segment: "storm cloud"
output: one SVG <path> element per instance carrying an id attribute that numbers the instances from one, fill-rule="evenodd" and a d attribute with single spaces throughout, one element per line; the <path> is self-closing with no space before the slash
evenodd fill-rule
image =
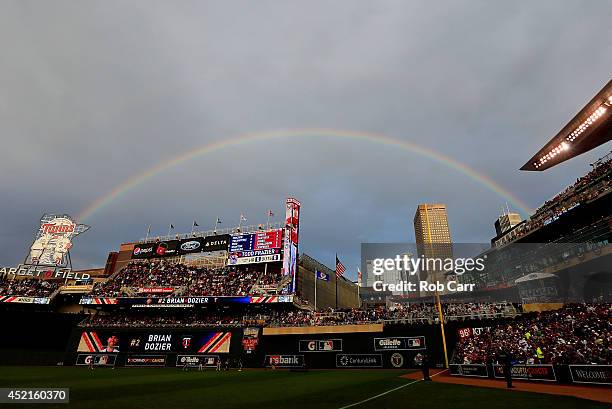
<path id="1" fill-rule="evenodd" d="M 610 79 L 612 60 L 610 17 L 612 5 L 609 1 L 465 2 L 389 1 L 260 1 L 256 2 L 154 1 L 5 1 L 0 1 L 0 179 L 1 193 L 0 265 L 12 265 L 23 259 L 42 212 L 77 214 L 130 178 L 193 149 L 240 134 L 285 129 L 328 128 L 381 134 L 440 152 L 491 178 L 533 209 L 587 171 L 591 162 L 611 149 L 608 145 L 540 174 L 520 172 L 518 168 L 551 137 Z M 438 161 L 382 143 L 312 134 L 233 145 L 176 165 L 131 188 L 83 221 L 93 228 L 76 240 L 72 254 L 75 267 L 103 266 L 107 253 L 123 242 L 140 239 L 150 223 L 154 234 L 164 234 L 170 222 L 180 231 L 189 231 L 194 218 L 205 229 L 221 216 L 226 227 L 236 223 L 242 211 L 252 223 L 265 222 L 268 208 L 281 216 L 285 196 L 294 196 L 302 202 L 301 250 L 332 266 L 336 251 L 354 279 L 361 242 L 414 241 L 412 220 L 417 203 L 440 202 L 448 204 L 452 238 L 459 242 L 486 242 L 494 235 L 493 223 L 507 199 Z"/>

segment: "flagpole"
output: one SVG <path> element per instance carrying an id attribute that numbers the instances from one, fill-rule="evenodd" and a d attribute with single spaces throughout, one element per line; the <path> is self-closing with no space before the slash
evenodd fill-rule
<path id="1" fill-rule="evenodd" d="M 193 232 L 195 227 L 196 221 L 195 223 L 195 219 L 192 224 L 191 234 L 193 237 Z"/>
<path id="2" fill-rule="evenodd" d="M 315 268 L 314 287 L 314 310 L 316 313 L 317 309 L 317 283 L 318 279 L 317 274 L 317 269 Z"/>
<path id="3" fill-rule="evenodd" d="M 149 241 L 148 240 L 150 233 L 151 226 L 149 223 L 147 230 L 146 238 L 145 241 Z"/>
<path id="4" fill-rule="evenodd" d="M 338 308 L 338 279 L 339 279 L 337 271 L 338 265 L 338 259 L 337 254 L 336 252 L 335 269 L 335 277 L 336 275 L 335 284 L 335 305 L 336 311 Z"/>

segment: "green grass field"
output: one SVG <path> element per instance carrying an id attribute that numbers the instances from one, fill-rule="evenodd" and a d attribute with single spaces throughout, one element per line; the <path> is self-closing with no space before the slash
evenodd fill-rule
<path id="1" fill-rule="evenodd" d="M 0 387 L 71 387 L 69 407 L 114 409 L 131 408 L 213 408 L 217 409 L 236 408 L 270 408 L 309 409 L 338 408 L 355 403 L 414 381 L 398 377 L 404 372 L 386 370 L 320 370 L 302 373 L 294 373 L 282 370 L 248 370 L 241 372 L 233 371 L 217 373 L 213 371 L 200 372 L 193 370 L 184 373 L 179 369 L 96 369 L 92 371 L 84 367 L 0 367 Z M 572 398 L 434 383 L 418 382 L 353 407 L 366 409 L 399 408 L 441 409 L 482 408 L 490 409 L 501 408 L 608 408 L 605 404 Z M 44 404 L 44 408 L 67 408 L 65 404 Z M 42 405 L 9 405 L 18 408 Z"/>

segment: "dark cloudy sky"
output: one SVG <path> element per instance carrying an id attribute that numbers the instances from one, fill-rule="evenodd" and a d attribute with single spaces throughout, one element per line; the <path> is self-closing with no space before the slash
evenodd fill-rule
<path id="1" fill-rule="evenodd" d="M 612 72 L 612 1 L 440 1 L 239 1 L 16 1 L 0 0 L 0 132 L 2 155 L 0 162 L 0 265 L 12 265 L 22 260 L 42 212 L 65 212 L 76 215 L 97 198 L 134 175 L 191 149 L 240 133 L 292 128 L 330 128 L 379 133 L 434 149 L 482 172 L 534 208 L 589 169 L 588 163 L 610 150 L 608 145 L 543 173 L 524 173 L 517 170 L 610 79 Z M 409 152 L 367 142 L 313 136 L 245 144 L 182 163 L 135 187 L 84 221 L 93 228 L 75 241 L 72 257 L 76 267 L 102 266 L 109 250 L 144 235 L 147 224 L 152 223 L 154 233 L 164 233 L 168 222 L 187 232 L 194 217 L 205 227 L 220 215 L 229 226 L 243 211 L 252 222 L 262 222 L 269 207 L 281 214 L 286 195 L 298 197 L 303 204 L 301 249 L 331 266 L 337 250 L 353 278 L 361 241 L 413 241 L 412 217 L 417 203 L 434 201 L 448 204 L 453 240 L 463 242 L 487 242 L 493 234 L 493 222 L 506 200 L 456 171 Z"/>

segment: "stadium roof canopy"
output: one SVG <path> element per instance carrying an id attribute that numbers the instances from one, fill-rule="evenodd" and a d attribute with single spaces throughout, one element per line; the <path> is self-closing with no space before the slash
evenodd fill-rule
<path id="1" fill-rule="evenodd" d="M 525 164 L 520 170 L 533 171 L 542 171 L 588 151 L 612 139 L 612 79 L 604 87 L 586 106 L 582 108 L 575 117 Z"/>

